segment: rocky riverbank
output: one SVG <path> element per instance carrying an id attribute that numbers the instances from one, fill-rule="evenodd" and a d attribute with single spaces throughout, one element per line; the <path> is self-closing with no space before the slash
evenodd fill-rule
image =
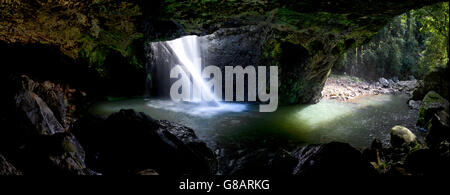
<path id="1" fill-rule="evenodd" d="M 350 101 L 361 96 L 366 96 L 384 94 L 399 94 L 403 93 L 409 95 L 411 95 L 417 84 L 417 80 L 413 79 L 414 80 L 400 81 L 397 79 L 389 79 L 381 78 L 376 82 L 371 82 L 365 81 L 356 77 L 352 77 L 343 75 L 331 75 L 327 80 L 324 87 L 322 91 L 322 99 L 334 99 L 345 102 Z"/>
<path id="2" fill-rule="evenodd" d="M 378 139 L 374 140 L 369 148 L 356 148 L 344 143 L 334 142 L 322 144 L 302 146 L 295 148 L 276 149 L 270 148 L 262 149 L 242 156 L 236 160 L 237 164 L 230 174 L 243 175 L 285 174 L 307 176 L 317 176 L 344 175 L 348 176 L 391 175 L 418 175 L 423 176 L 438 175 L 442 176 L 450 174 L 450 154 L 450 131 L 448 122 L 449 114 L 449 100 L 445 98 L 449 90 L 441 86 L 449 86 L 445 81 L 437 82 L 421 81 L 421 85 L 416 86 L 416 80 L 406 81 L 392 81 L 380 78 L 378 82 L 370 83 L 346 76 L 332 76 L 328 80 L 323 92 L 324 98 L 335 99 L 342 101 L 350 101 L 354 98 L 365 95 L 392 94 L 403 93 L 410 95 L 414 92 L 418 98 L 408 101 L 410 106 L 419 110 L 417 125 L 423 130 L 425 135 L 424 139 L 419 139 L 420 135 L 416 135 L 409 129 L 399 125 L 392 127 L 389 132 L 389 143 L 384 144 Z M 435 77 L 434 80 L 438 80 L 444 77 Z M 429 89 L 437 89 L 438 93 Z M 424 94 L 419 98 L 418 93 Z M 255 168 L 255 164 L 260 165 Z M 445 97 L 441 96 L 441 92 Z"/>

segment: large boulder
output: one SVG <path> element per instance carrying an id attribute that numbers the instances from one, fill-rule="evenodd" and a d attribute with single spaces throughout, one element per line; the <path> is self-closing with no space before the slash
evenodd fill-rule
<path id="1" fill-rule="evenodd" d="M 16 100 L 18 108 L 18 110 L 25 114 L 25 117 L 29 123 L 35 127 L 39 134 L 48 135 L 52 135 L 56 133 L 60 133 L 66 131 L 63 127 L 58 121 L 51 110 L 46 104 L 39 96 L 32 92 L 28 91 L 23 91 L 16 96 Z"/>
<path id="2" fill-rule="evenodd" d="M 445 99 L 449 99 L 449 94 L 448 90 L 450 86 L 447 78 L 450 73 L 450 68 L 447 63 L 447 66 L 444 68 L 438 68 L 435 70 L 427 74 L 422 81 L 418 82 L 418 84 L 415 89 L 413 93 L 412 99 L 415 100 L 421 100 L 426 96 L 429 91 L 434 91 L 439 94 Z"/>
<path id="3" fill-rule="evenodd" d="M 111 115 L 106 119 L 98 117 L 87 116 L 79 120 L 74 126 L 73 132 L 86 148 L 88 166 L 99 172 L 109 175 L 125 175 L 136 174 L 145 170 L 154 169 L 158 174 L 165 175 L 182 175 L 186 174 L 199 175 L 208 175 L 216 173 L 217 163 L 214 153 L 202 142 L 196 136 L 192 129 L 166 121 L 158 121 L 143 113 L 138 113 L 132 110 L 122 110 Z"/>
<path id="4" fill-rule="evenodd" d="M 214 174 L 218 168 L 218 164 L 216 156 L 213 152 L 207 145 L 207 144 L 199 139 L 196 135 L 193 129 L 187 127 L 176 123 L 165 120 L 158 120 L 157 123 L 159 123 L 161 129 L 167 130 L 169 132 L 174 135 L 179 139 L 195 153 L 197 157 L 203 160 L 209 166 L 210 172 Z"/>
<path id="5" fill-rule="evenodd" d="M 301 149 L 293 154 L 300 160 L 293 172 L 294 175 L 309 176 L 359 176 L 364 176 L 375 175 L 376 172 L 372 165 L 370 165 L 368 161 L 364 159 L 360 151 L 356 149 L 347 143 L 331 142 L 332 143 L 317 145 L 310 145 Z"/>
<path id="6" fill-rule="evenodd" d="M 46 174 L 69 175 L 79 175 L 94 174 L 85 166 L 84 159 L 84 149 L 70 132 L 66 131 L 46 102 L 34 91 L 39 84 L 25 76 L 15 77 L 8 81 L 8 89 L 4 97 L 5 101 L 1 103 L 5 109 L 5 113 L 2 112 L 2 119 L 0 135 L 0 151 L 18 168 L 25 174 Z"/>
<path id="7" fill-rule="evenodd" d="M 390 137 L 390 142 L 393 147 L 396 148 L 404 146 L 408 146 L 411 144 L 416 142 L 416 135 L 411 132 L 410 130 L 403 126 L 398 125 L 396 126 L 395 126 L 391 129 L 390 133 L 391 139 Z"/>
<path id="8" fill-rule="evenodd" d="M 36 130 L 38 134 L 43 135 L 52 135 L 56 133 L 61 133 L 65 131 L 64 127 L 57 118 L 46 102 L 34 91 L 39 84 L 35 82 L 28 77 L 24 75 L 19 77 L 13 78 L 12 83 L 15 87 L 14 91 L 7 95 L 11 96 L 12 99 L 9 99 L 10 103 L 15 105 L 15 109 L 10 111 L 18 115 L 23 118 L 21 122 L 27 124 L 32 128 Z"/>
<path id="9" fill-rule="evenodd" d="M 423 127 L 425 127 L 428 122 L 434 115 L 436 113 L 442 110 L 443 110 L 448 113 L 449 113 L 449 102 L 434 91 L 429 91 L 422 101 L 419 109 L 417 125 Z"/>
<path id="10" fill-rule="evenodd" d="M 450 141 L 450 137 L 449 118 L 449 114 L 443 110 L 440 111 L 436 113 L 435 113 L 431 120 L 428 121 L 427 126 L 428 131 L 427 132 L 426 137 L 426 141 L 427 145 L 431 148 L 436 148 L 444 141 Z"/>
<path id="11" fill-rule="evenodd" d="M 42 83 L 37 83 L 33 91 L 40 97 L 41 97 L 51 110 L 55 116 L 55 117 L 62 126 L 66 125 L 65 117 L 66 119 L 66 111 L 67 111 L 65 102 L 63 89 L 58 85 L 54 85 L 56 84 L 46 81 Z"/>
<path id="12" fill-rule="evenodd" d="M 43 83 L 36 82 L 31 79 L 26 75 L 22 75 L 17 79 L 21 82 L 19 85 L 22 90 L 28 91 L 32 92 L 41 98 L 43 102 L 45 102 L 50 109 L 53 113 L 60 124 L 61 123 L 64 127 L 65 123 L 66 111 L 66 107 L 63 90 L 60 85 L 47 81 L 41 82 Z"/>

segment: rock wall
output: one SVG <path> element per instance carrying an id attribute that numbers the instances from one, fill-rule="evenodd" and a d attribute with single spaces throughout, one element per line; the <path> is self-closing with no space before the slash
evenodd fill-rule
<path id="1" fill-rule="evenodd" d="M 357 1 L 264 1 L 260 2 L 248 1 L 233 2 L 207 1 L 202 2 L 182 1 L 175 2 L 165 2 L 161 4 L 167 8 L 161 13 L 162 18 L 174 21 L 173 32 L 179 32 L 183 31 L 187 34 L 207 35 L 216 40 L 211 49 L 212 56 L 208 57 L 208 61 L 221 67 L 225 65 L 274 65 L 279 67 L 279 99 L 281 104 L 314 103 L 320 99 L 322 89 L 333 65 L 338 62 L 339 57 L 349 48 L 369 41 L 391 18 L 408 10 L 416 8 L 433 3 L 432 1 L 420 1 L 399 2 L 379 1 L 375 2 Z M 152 40 L 154 36 L 150 33 L 147 40 Z M 165 39 L 158 35 L 158 40 Z"/>
<path id="2" fill-rule="evenodd" d="M 260 57 L 259 64 L 279 66 L 280 82 L 279 92 L 281 103 L 291 104 L 302 103 L 313 103 L 319 100 L 321 91 L 331 68 L 345 50 L 368 41 L 393 17 L 403 12 L 441 1 L 437 0 L 420 1 L 416 0 L 404 2 L 383 0 L 379 1 L 361 1 L 357 0 L 345 1 L 306 0 L 302 1 L 287 0 L 271 1 L 178 1 L 110 0 L 90 1 L 86 0 L 70 1 L 66 0 L 56 1 L 0 1 L 0 41 L 8 43 L 30 43 L 57 46 L 63 54 L 75 59 L 82 59 L 85 65 L 94 70 L 102 77 L 112 77 L 114 81 L 122 79 L 118 70 L 138 69 L 126 72 L 144 77 L 145 72 L 144 41 L 160 41 L 188 34 L 207 35 L 222 29 L 250 26 L 265 26 L 262 35 L 254 37 L 242 36 L 246 42 L 251 42 L 255 39 L 262 38 L 251 52 Z M 109 65 L 114 71 L 108 70 Z M 249 61 L 257 61 L 256 58 Z"/>

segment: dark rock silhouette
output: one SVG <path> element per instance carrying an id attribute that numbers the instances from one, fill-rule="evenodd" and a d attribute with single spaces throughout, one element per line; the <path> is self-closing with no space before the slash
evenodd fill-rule
<path id="1" fill-rule="evenodd" d="M 215 174 L 217 164 L 215 156 L 205 143 L 199 141 L 192 129 L 166 121 L 159 121 L 153 120 L 150 116 L 130 110 L 123 110 L 113 114 L 106 119 L 88 116 L 79 120 L 72 131 L 86 148 L 88 165 L 97 171 L 107 174 L 134 174 L 147 169 L 153 169 L 161 175 L 180 175 L 187 174 L 196 175 Z"/>

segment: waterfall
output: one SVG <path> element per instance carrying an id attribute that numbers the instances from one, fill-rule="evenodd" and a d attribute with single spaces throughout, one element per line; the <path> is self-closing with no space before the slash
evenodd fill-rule
<path id="1" fill-rule="evenodd" d="M 152 98 L 148 99 L 147 106 L 156 109 L 163 109 L 178 112 L 184 112 L 195 116 L 210 117 L 223 112 L 241 112 L 247 109 L 246 104 L 241 104 L 225 102 L 221 102 L 222 97 L 216 97 L 202 76 L 201 71 L 207 63 L 205 63 L 210 44 L 208 37 L 200 37 L 193 35 L 167 41 L 153 42 L 148 45 L 148 57 L 149 63 L 147 64 L 148 84 Z M 177 79 L 170 78 L 170 71 L 178 65 L 181 66 L 183 71 L 191 78 L 187 81 L 192 86 L 191 91 L 191 102 L 198 102 L 194 104 L 187 104 L 164 100 L 170 97 L 170 89 L 172 85 Z M 206 97 L 215 101 L 202 101 Z"/>
<path id="2" fill-rule="evenodd" d="M 151 70 L 149 71 L 152 76 L 152 85 L 155 89 L 157 96 L 168 97 L 170 87 L 173 82 L 169 77 L 170 70 L 177 65 L 180 65 L 185 73 L 191 77 L 190 83 L 183 83 L 192 86 L 191 97 L 191 101 L 196 102 L 202 102 L 202 96 L 213 100 L 217 105 L 220 98 L 216 97 L 212 91 L 205 82 L 201 74 L 202 66 L 202 56 L 204 49 L 201 38 L 195 35 L 191 35 L 168 41 L 151 43 L 151 54 L 150 54 L 152 62 Z"/>

